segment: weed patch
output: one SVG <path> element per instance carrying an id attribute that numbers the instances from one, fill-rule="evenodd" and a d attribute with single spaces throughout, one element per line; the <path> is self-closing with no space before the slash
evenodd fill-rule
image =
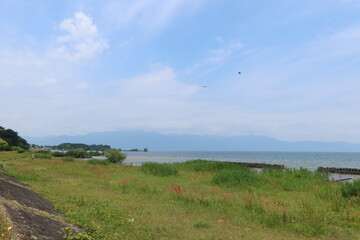
<path id="1" fill-rule="evenodd" d="M 247 187 L 256 186 L 260 185 L 261 181 L 261 179 L 256 172 L 253 171 L 247 168 L 243 167 L 244 168 L 234 169 L 236 170 L 226 169 L 222 170 L 214 174 L 214 176 L 212 180 L 213 183 L 219 185 L 225 185 L 231 187 L 237 186 L 238 187 Z"/>
<path id="2" fill-rule="evenodd" d="M 178 170 L 173 166 L 175 165 L 164 163 L 159 163 L 147 162 L 142 164 L 142 170 L 146 173 L 156 176 L 167 176 L 178 175 Z"/>
<path id="3" fill-rule="evenodd" d="M 40 159 L 51 159 L 52 157 L 52 155 L 47 153 L 35 153 L 34 156 L 35 158 Z"/>
<path id="4" fill-rule="evenodd" d="M 359 198 L 360 200 L 360 180 L 356 180 L 351 183 L 347 182 L 343 184 L 342 183 L 341 190 L 342 196 L 346 198 L 350 198 L 352 197 Z"/>
<path id="5" fill-rule="evenodd" d="M 62 157 L 61 160 L 67 162 L 73 162 L 74 160 L 74 158 L 70 157 Z"/>
<path id="6" fill-rule="evenodd" d="M 88 162 L 86 163 L 90 164 L 105 165 L 107 165 L 111 163 L 105 160 L 94 159 L 90 159 L 86 161 Z"/>
<path id="7" fill-rule="evenodd" d="M 195 222 L 194 227 L 199 229 L 200 228 L 210 228 L 210 224 L 208 222 L 202 221 L 198 220 L 200 221 L 196 221 L 196 224 Z"/>

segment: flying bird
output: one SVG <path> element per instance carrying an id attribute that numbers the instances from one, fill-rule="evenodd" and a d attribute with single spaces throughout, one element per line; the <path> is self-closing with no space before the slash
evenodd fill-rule
<path id="1" fill-rule="evenodd" d="M 207 88 L 207 86 L 202 86 L 203 88 Z"/>
<path id="2" fill-rule="evenodd" d="M 238 74 L 241 74 L 241 72 L 238 72 Z"/>

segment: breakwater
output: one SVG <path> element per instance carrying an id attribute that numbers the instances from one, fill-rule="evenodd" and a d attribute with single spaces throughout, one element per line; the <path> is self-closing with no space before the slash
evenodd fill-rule
<path id="1" fill-rule="evenodd" d="M 360 169 L 354 168 L 343 168 L 327 167 L 319 167 L 318 170 L 320 171 L 324 171 L 332 173 L 347 174 L 356 175 L 360 175 Z"/>

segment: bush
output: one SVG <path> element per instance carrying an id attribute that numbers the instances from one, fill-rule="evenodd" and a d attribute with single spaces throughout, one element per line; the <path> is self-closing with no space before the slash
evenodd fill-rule
<path id="1" fill-rule="evenodd" d="M 54 152 L 51 154 L 55 157 L 65 157 L 67 154 L 64 152 Z"/>
<path id="2" fill-rule="evenodd" d="M 164 176 L 177 175 L 178 173 L 177 169 L 174 166 L 174 165 L 166 163 L 159 163 L 147 162 L 142 164 L 142 170 L 147 173 L 151 174 L 155 176 Z"/>
<path id="3" fill-rule="evenodd" d="M 124 161 L 126 159 L 127 155 L 128 154 L 120 153 L 122 152 L 118 149 L 108 149 L 105 151 L 105 155 L 108 161 L 112 163 L 120 163 Z"/>
<path id="4" fill-rule="evenodd" d="M 86 158 L 87 156 L 86 152 L 83 150 L 72 149 L 70 150 L 66 153 L 66 156 L 70 156 L 76 158 Z"/>
<path id="5" fill-rule="evenodd" d="M 0 151 L 5 151 L 9 149 L 9 144 L 4 140 L 0 138 Z"/>
<path id="6" fill-rule="evenodd" d="M 36 153 L 49 154 L 51 154 L 50 150 L 37 150 Z"/>
<path id="7" fill-rule="evenodd" d="M 360 197 L 360 179 L 356 179 L 358 180 L 354 180 L 352 183 L 348 182 L 344 183 L 341 187 L 341 192 L 343 197 L 347 198 L 354 197 Z"/>
<path id="8" fill-rule="evenodd" d="M 20 147 L 13 146 L 11 149 L 13 151 L 17 151 L 19 153 L 24 153 L 26 150 Z"/>

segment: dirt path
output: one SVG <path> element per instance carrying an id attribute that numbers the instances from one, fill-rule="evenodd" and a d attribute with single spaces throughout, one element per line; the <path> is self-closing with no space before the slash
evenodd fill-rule
<path id="1" fill-rule="evenodd" d="M 12 239 L 41 240 L 65 240 L 64 236 L 66 233 L 63 228 L 67 227 L 71 228 L 74 232 L 80 232 L 79 229 L 63 221 L 63 214 L 54 208 L 51 204 L 36 193 L 30 190 L 29 187 L 20 182 L 14 178 L 1 173 L 6 171 L 0 168 L 0 206 L 5 212 L 6 218 L 9 224 L 12 228 Z"/>

